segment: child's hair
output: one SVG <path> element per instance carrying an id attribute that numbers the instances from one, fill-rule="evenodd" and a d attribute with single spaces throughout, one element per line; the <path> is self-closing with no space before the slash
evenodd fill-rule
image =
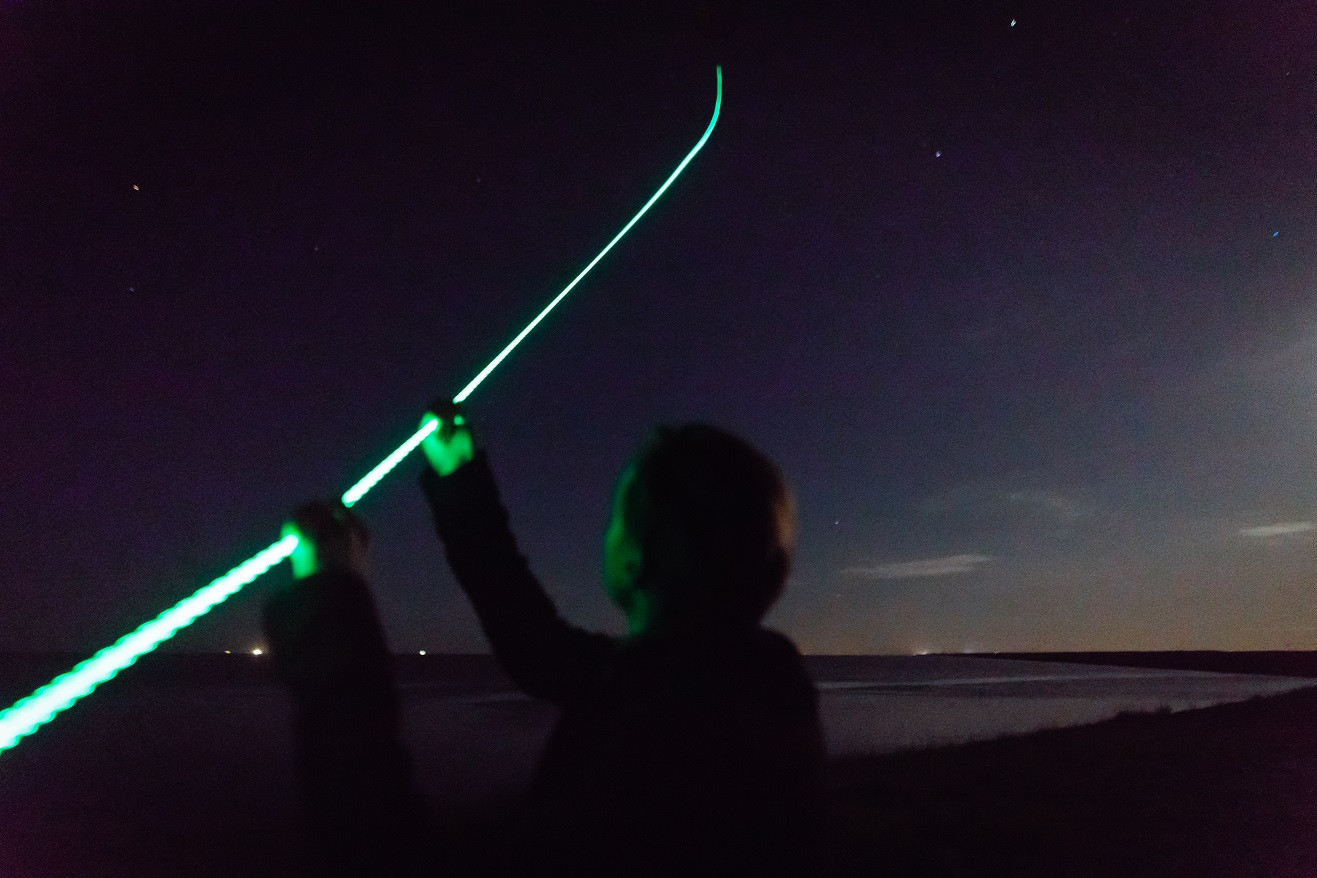
<path id="1" fill-rule="evenodd" d="M 634 460 L 622 502 L 623 523 L 640 545 L 642 554 L 642 578 L 661 587 L 664 612 L 691 621 L 731 624 L 759 622 L 781 593 L 789 570 L 794 539 L 794 506 L 782 474 L 773 462 L 741 438 L 707 424 L 689 424 L 674 428 L 661 427 Z"/>

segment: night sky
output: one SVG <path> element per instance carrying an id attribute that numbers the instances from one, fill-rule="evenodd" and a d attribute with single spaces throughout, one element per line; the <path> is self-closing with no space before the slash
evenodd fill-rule
<path id="1" fill-rule="evenodd" d="M 336 495 L 412 431 L 430 398 L 455 393 L 630 217 L 701 134 L 713 106 L 715 63 L 725 68 L 724 116 L 708 145 L 660 204 L 470 400 L 524 550 L 566 616 L 587 625 L 621 629 L 600 585 L 600 546 L 615 474 L 655 423 L 705 419 L 742 433 L 780 462 L 796 492 L 801 525 L 796 569 L 772 621 L 812 652 L 909 652 L 926 649 L 1312 648 L 1317 638 L 1317 16 L 1310 3 L 1127 3 L 1059 13 L 1053 3 L 894 4 L 884 13 L 817 4 L 767 16 L 751 4 L 702 3 L 640 18 L 609 3 L 550 16 L 464 3 L 423 11 L 381 4 L 0 4 L 0 583 L 0 649 L 96 650 L 272 540 L 285 513 L 310 496 Z M 415 482 L 418 455 L 358 506 L 375 533 L 375 593 L 396 650 L 484 651 L 483 637 L 444 563 Z M 169 644 L 175 649 L 253 649 L 265 578 Z"/>

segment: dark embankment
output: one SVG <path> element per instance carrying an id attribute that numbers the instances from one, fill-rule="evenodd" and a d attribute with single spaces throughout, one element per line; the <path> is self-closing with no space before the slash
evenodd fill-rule
<path id="1" fill-rule="evenodd" d="M 835 767 L 839 794 L 840 826 L 834 875 L 887 874 L 909 876 L 1271 876 L 1317 876 L 1317 690 L 1304 691 L 1181 713 L 1126 715 L 1100 724 L 949 748 L 841 761 Z"/>
<path id="2" fill-rule="evenodd" d="M 1317 677 L 1317 652 L 1311 651 L 1149 651 L 1145 652 L 1065 652 L 1043 653 L 985 653 L 982 657 L 1068 663 L 1106 665 L 1139 668 L 1257 674 L 1298 677 Z"/>

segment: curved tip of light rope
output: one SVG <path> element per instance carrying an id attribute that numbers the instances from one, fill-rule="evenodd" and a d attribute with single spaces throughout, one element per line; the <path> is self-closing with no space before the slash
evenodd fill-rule
<path id="1" fill-rule="evenodd" d="M 722 97 L 723 85 L 723 74 L 721 64 L 716 67 L 716 95 L 715 106 L 713 116 L 713 122 L 716 122 L 719 115 Z"/>
<path id="2" fill-rule="evenodd" d="M 699 151 L 712 133 L 719 119 L 723 93 L 723 77 L 722 68 L 719 64 L 716 68 L 716 87 L 715 104 L 710 121 L 704 133 L 692 151 L 691 155 Z"/>

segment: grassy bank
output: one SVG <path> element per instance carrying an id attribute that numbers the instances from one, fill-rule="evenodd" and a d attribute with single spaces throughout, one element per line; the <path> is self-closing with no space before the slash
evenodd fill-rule
<path id="1" fill-rule="evenodd" d="M 840 812 L 835 874 L 934 876 L 1008 875 L 1015 876 L 1317 876 L 1317 689 L 1299 692 L 1177 714 L 1126 715 L 1100 724 L 949 748 L 846 760 L 835 764 Z"/>

